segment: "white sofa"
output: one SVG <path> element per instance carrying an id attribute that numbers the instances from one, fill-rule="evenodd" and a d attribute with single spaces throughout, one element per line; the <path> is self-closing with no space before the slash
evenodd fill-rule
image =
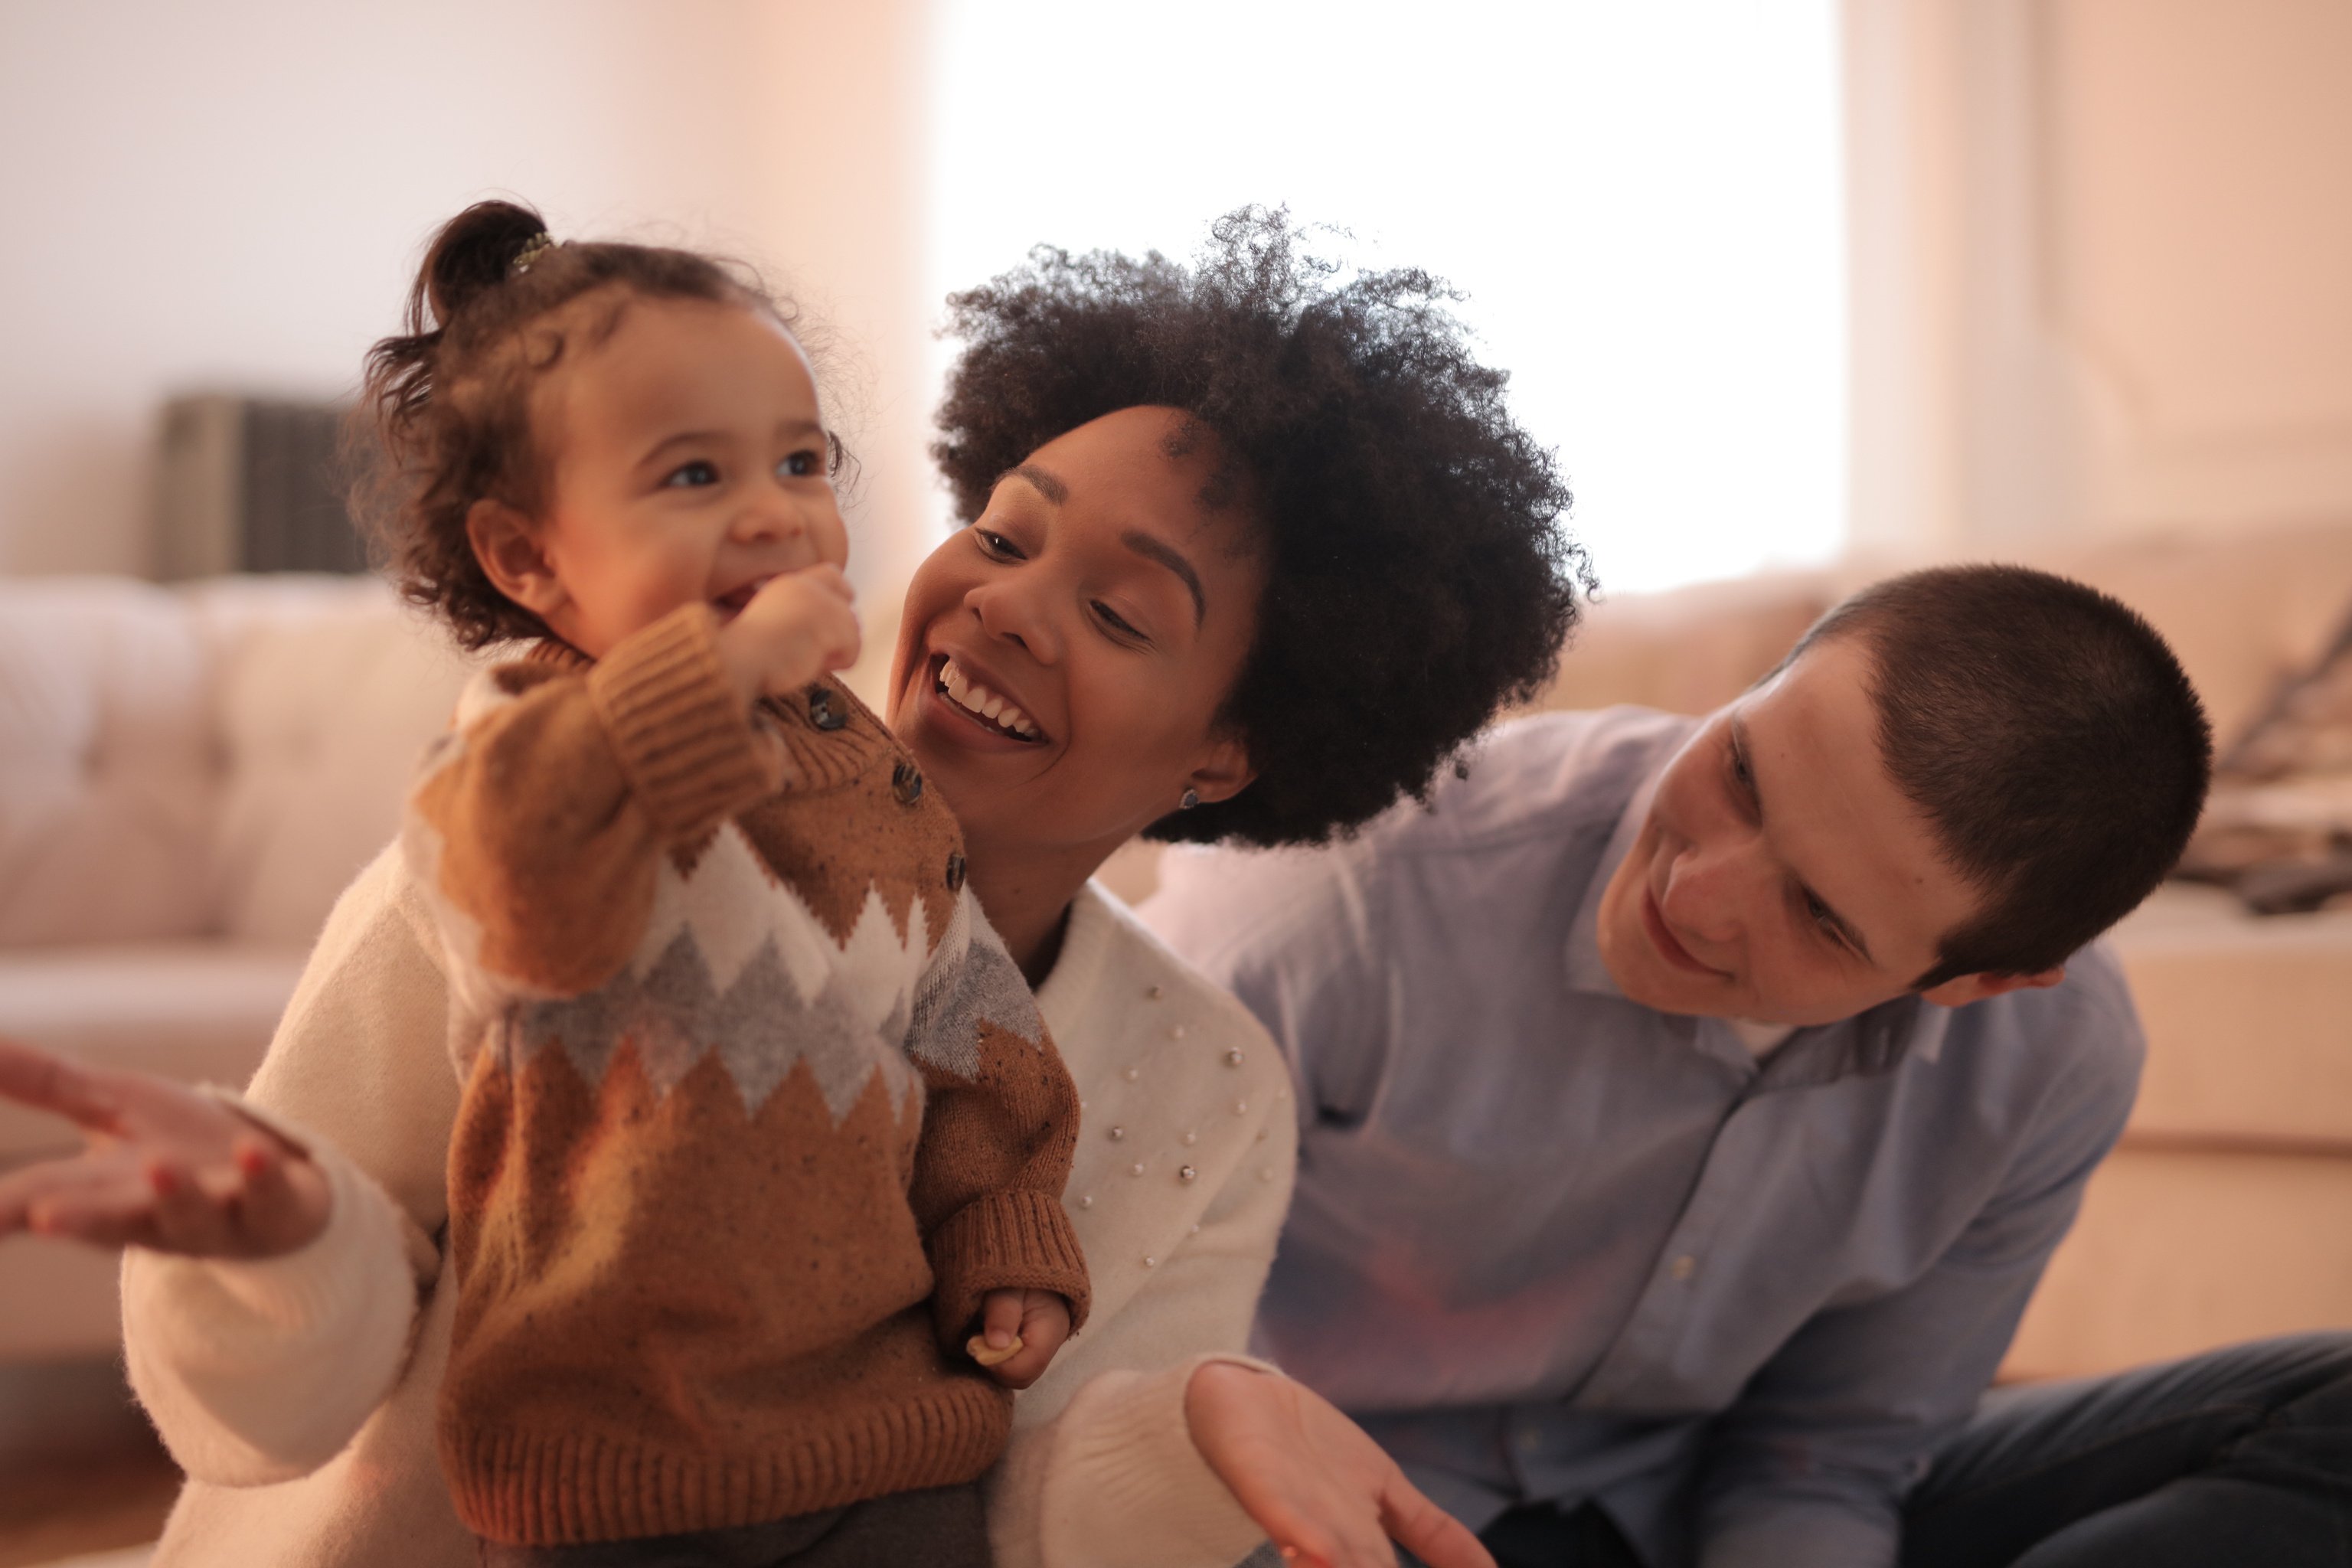
<path id="1" fill-rule="evenodd" d="M 362 578 L 230 578 L 171 589 L 121 579 L 0 579 L 0 1032 L 100 1061 L 237 1085 L 251 1074 L 334 895 L 390 837 L 418 751 L 446 721 L 465 669 L 429 624 L 397 606 L 383 585 Z M 117 1341 L 111 1260 L 69 1245 L 18 1237 L 0 1244 L 0 1361 L 108 1352 Z M 75 1145 L 65 1123 L 0 1103 L 0 1169 Z"/>

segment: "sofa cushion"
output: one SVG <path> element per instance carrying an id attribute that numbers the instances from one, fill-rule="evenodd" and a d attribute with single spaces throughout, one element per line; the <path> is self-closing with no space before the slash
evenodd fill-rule
<path id="1" fill-rule="evenodd" d="M 2150 533 L 1989 553 L 2069 575 L 2115 595 L 2139 611 L 2170 643 L 2206 702 L 2219 739 L 2225 747 L 2243 734 L 2289 682 L 2309 669 L 2352 612 L 2352 523 L 2336 521 L 2246 530 Z M 1855 553 L 1821 572 L 1769 574 L 1649 595 L 1612 595 L 1591 606 L 1584 627 L 1566 653 L 1556 685 L 1534 706 L 1550 709 L 1596 708 L 1626 701 L 1688 713 L 1706 712 L 1729 700 L 1773 665 L 1817 615 L 1851 592 L 1890 574 L 1956 557 L 1878 551 Z"/>
<path id="2" fill-rule="evenodd" d="M 2352 1018 L 2352 910 L 2255 917 L 2224 889 L 2169 884 L 2116 929 L 2111 939 L 2123 963 L 2148 1037 L 2149 1057 L 2133 1122 L 2133 1134 L 2228 1144 L 2338 1147 L 2352 1154 L 2352 1052 L 2345 1049 L 2347 1020 Z"/>
<path id="3" fill-rule="evenodd" d="M 0 1033 L 98 1065 L 154 1072 L 184 1081 L 243 1087 L 258 1065 L 307 959 L 306 948 L 201 940 L 0 951 Z M 0 1167 L 78 1146 L 79 1137 L 65 1121 L 0 1101 Z"/>
<path id="4" fill-rule="evenodd" d="M 215 725 L 223 764 L 215 840 L 222 931 L 239 941 L 308 944 L 337 895 L 393 836 L 421 752 L 446 727 L 468 668 L 436 624 L 397 604 L 384 586 L 368 578 L 222 578 L 189 590 L 191 610 L 211 651 Z"/>
<path id="5" fill-rule="evenodd" d="M 2147 1151 L 2126 1144 L 2093 1174 L 2075 1228 L 2062 1244 L 2025 1314 L 2002 1371 L 2011 1380 L 2097 1374 L 2273 1334 L 2342 1329 L 2352 1308 L 2352 1249 L 2342 1245 L 2343 1215 L 2352 1210 L 2352 1160 L 2310 1155 Z"/>
<path id="6" fill-rule="evenodd" d="M 1529 707 L 1541 710 L 1595 709 L 1625 703 L 1690 714 L 1707 712 L 1736 696 L 1777 661 L 1838 595 L 1826 574 L 1775 573 L 1647 595 L 1607 595 L 1589 605 L 1551 684 Z"/>
<path id="7" fill-rule="evenodd" d="M 446 723 L 468 668 L 433 623 L 399 606 L 383 584 L 368 578 L 278 576 L 221 579 L 169 589 L 122 579 L 37 578 L 0 583 L 0 948 L 203 937 L 304 943 L 314 935 L 335 895 L 391 836 L 419 752 Z"/>
<path id="8" fill-rule="evenodd" d="M 2077 577 L 2135 607 L 2169 642 L 2206 703 L 2220 745 L 2231 747 L 2269 710 L 2285 687 L 2312 669 L 2352 613 L 2352 524 L 2339 521 L 2266 528 L 2136 536 L 2049 552 L 2026 562 Z"/>
<path id="9" fill-rule="evenodd" d="M 205 652 L 176 595 L 152 585 L 111 577 L 0 580 L 0 947 L 192 936 L 214 929 L 218 910 L 217 870 L 210 847 L 222 787 L 220 758 L 209 728 Z"/>

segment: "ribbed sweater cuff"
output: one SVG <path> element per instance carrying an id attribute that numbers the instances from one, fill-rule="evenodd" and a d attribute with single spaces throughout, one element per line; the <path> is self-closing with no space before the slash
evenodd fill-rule
<path id="1" fill-rule="evenodd" d="M 1164 1563 L 1231 1564 L 1243 1561 L 1266 1536 L 1202 1457 L 1192 1436 L 1185 1401 L 1192 1376 L 1204 1365 L 1226 1362 L 1279 1376 L 1268 1364 L 1243 1355 L 1199 1354 L 1156 1372 L 1106 1373 L 1089 1383 L 1062 1418 L 1073 1435 L 1057 1460 L 1042 1503 L 1043 1524 L 1054 1550 L 1042 1555 L 1054 1563 L 1120 1563 L 1134 1560 L 1137 1542 L 1149 1542 L 1149 1561 Z"/>
<path id="2" fill-rule="evenodd" d="M 1073 1332 L 1083 1326 L 1091 1301 L 1084 1255 L 1059 1196 L 1021 1188 L 987 1194 L 952 1215 L 931 1235 L 928 1248 L 935 1277 L 933 1307 L 941 1343 L 960 1351 L 986 1294 L 995 1289 L 1033 1289 L 1059 1293 L 1068 1301 Z"/>
<path id="3" fill-rule="evenodd" d="M 749 710 L 733 688 L 718 654 L 716 616 L 707 605 L 686 605 L 621 642 L 586 677 L 591 698 L 634 791 L 667 840 L 691 841 L 734 812 L 772 793 L 777 784 L 758 746 Z"/>
<path id="4" fill-rule="evenodd" d="M 403 1363 L 417 1303 L 416 1285 L 393 1202 L 373 1182 L 331 1146 L 305 1140 L 331 1190 L 331 1209 L 322 1234 L 294 1253 L 261 1260 L 194 1259 L 127 1248 L 122 1277 L 127 1361 L 132 1384 L 184 1468 L 202 1479 L 240 1485 L 286 1479 L 315 1468 L 344 1447 L 389 1391 Z"/>

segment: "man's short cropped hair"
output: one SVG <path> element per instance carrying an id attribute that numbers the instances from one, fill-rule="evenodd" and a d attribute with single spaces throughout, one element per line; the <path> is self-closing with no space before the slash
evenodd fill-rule
<path id="1" fill-rule="evenodd" d="M 2114 597 L 2063 577 L 2011 565 L 1965 565 L 1926 570 L 1884 581 L 1848 598 L 1815 623 L 1785 663 L 1831 637 L 1859 637 L 1870 650 L 1880 752 L 1901 792 L 1927 815 L 1949 864 L 1986 896 L 1979 914 L 1942 939 L 1936 965 L 1913 983 L 1921 991 L 1967 974 L 2027 975 L 2055 968 L 2141 902 L 2178 862 L 2203 806 L 2213 759 L 2210 729 L 2196 692 L 2167 644 L 2142 617 Z"/>

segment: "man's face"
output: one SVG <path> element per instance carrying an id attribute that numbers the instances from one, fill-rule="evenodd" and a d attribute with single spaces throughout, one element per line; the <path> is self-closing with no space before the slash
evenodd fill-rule
<path id="1" fill-rule="evenodd" d="M 1603 892 L 1598 944 L 1608 971 L 1628 998 L 1664 1012 L 1810 1026 L 1846 1018 L 1902 994 L 1937 962 L 1939 941 L 1979 911 L 1979 893 L 1944 860 L 1928 820 L 1900 792 L 1879 755 L 1868 648 L 1850 636 L 1819 644 L 1781 674 L 1714 714 L 1668 763 L 1634 845 Z M 1928 999 L 1954 1006 L 2015 984 L 1970 975 L 1927 992 Z"/>

